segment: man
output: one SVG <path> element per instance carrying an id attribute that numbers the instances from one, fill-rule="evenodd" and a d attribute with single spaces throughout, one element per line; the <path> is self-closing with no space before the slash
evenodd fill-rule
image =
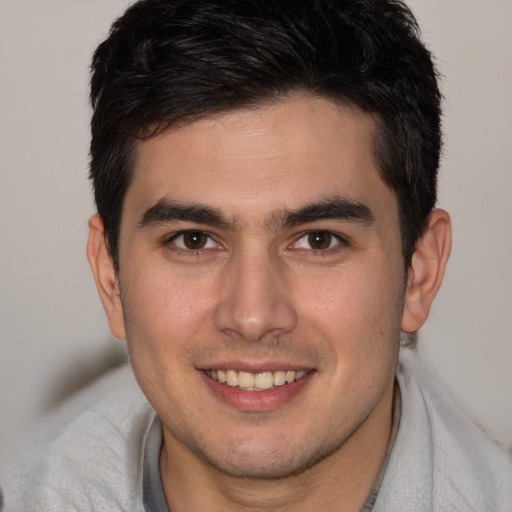
<path id="1" fill-rule="evenodd" d="M 422 371 L 410 349 L 400 347 L 401 331 L 415 333 L 424 323 L 443 276 L 450 249 L 450 221 L 446 212 L 434 209 L 440 148 L 440 96 L 430 55 L 418 39 L 414 17 L 397 1 L 314 1 L 148 0 L 134 4 L 115 24 L 93 58 L 91 171 L 98 213 L 89 222 L 88 256 L 113 336 L 126 338 L 136 385 L 128 368 L 114 373 L 80 396 L 62 412 L 62 424 L 44 435 L 16 471 L 5 495 L 13 510 L 267 510 L 509 510 L 512 502 L 511 462 L 464 417 Z"/>

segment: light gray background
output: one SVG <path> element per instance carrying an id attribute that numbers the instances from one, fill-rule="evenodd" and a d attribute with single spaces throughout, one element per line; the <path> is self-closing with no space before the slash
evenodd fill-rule
<path id="1" fill-rule="evenodd" d="M 89 107 L 87 98 L 88 66 L 92 51 L 107 32 L 110 23 L 129 3 L 125 0 L 0 0 L 0 455 L 0 462 L 29 428 L 64 395 L 118 359 L 123 344 L 111 338 L 85 257 L 87 217 L 94 212 L 87 176 Z M 424 37 L 437 57 L 439 68 L 444 77 L 446 149 L 441 172 L 439 205 L 450 211 L 453 220 L 454 244 L 446 280 L 418 342 L 422 358 L 462 406 L 495 439 L 512 446 L 512 200 L 512 153 L 511 149 L 512 99 L 512 0 L 410 0 L 410 4 L 422 25 Z"/>

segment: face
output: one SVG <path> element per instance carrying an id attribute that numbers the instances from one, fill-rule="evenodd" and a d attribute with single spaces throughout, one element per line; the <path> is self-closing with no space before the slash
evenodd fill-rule
<path id="1" fill-rule="evenodd" d="M 121 225 L 119 282 L 123 308 L 110 313 L 110 323 L 116 336 L 126 336 L 133 368 L 139 384 L 163 421 L 166 448 L 230 475 L 267 478 L 281 477 L 299 472 L 357 442 L 375 438 L 390 407 L 400 333 L 405 281 L 396 198 L 380 178 L 372 151 L 373 119 L 368 115 L 319 98 L 292 98 L 264 107 L 236 111 L 205 118 L 138 144 L 134 179 L 126 195 Z"/>

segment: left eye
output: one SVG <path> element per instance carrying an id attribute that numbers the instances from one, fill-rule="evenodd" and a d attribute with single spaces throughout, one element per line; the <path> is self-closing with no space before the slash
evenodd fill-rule
<path id="1" fill-rule="evenodd" d="M 301 237 L 294 245 L 295 249 L 296 248 L 320 251 L 326 250 L 336 246 L 340 244 L 340 238 L 327 231 L 314 231 L 306 234 Z"/>
<path id="2" fill-rule="evenodd" d="M 188 250 L 196 250 L 208 249 L 217 247 L 217 244 L 213 241 L 211 237 L 205 233 L 200 231 L 188 231 L 190 232 L 185 232 L 175 235 L 170 241 L 177 247 L 181 249 Z"/>

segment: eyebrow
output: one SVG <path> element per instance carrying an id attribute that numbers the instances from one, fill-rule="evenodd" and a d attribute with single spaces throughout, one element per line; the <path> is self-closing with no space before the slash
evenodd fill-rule
<path id="1" fill-rule="evenodd" d="M 320 202 L 307 205 L 296 210 L 277 212 L 273 217 L 272 222 L 278 226 L 290 227 L 322 220 L 346 220 L 368 225 L 373 223 L 375 218 L 371 210 L 367 205 L 342 197 L 337 196 L 332 198 L 326 199 Z"/>
<path id="2" fill-rule="evenodd" d="M 178 203 L 165 198 L 160 200 L 155 204 L 144 212 L 139 223 L 139 227 L 145 227 L 153 225 L 178 221 L 187 221 L 224 229 L 235 230 L 235 223 L 228 221 L 218 209 L 206 205 Z"/>
<path id="3" fill-rule="evenodd" d="M 373 213 L 367 205 L 342 197 L 337 196 L 314 203 L 308 204 L 295 210 L 280 210 L 273 213 L 266 223 L 267 227 L 272 230 L 277 230 L 283 227 L 290 227 L 323 220 L 345 220 L 368 225 L 373 223 L 375 219 Z M 234 231 L 240 228 L 240 224 L 236 219 L 228 220 L 219 209 L 207 205 L 182 203 L 163 198 L 143 213 L 138 227 L 144 227 L 178 221 L 185 221 L 212 226 L 217 228 Z"/>

